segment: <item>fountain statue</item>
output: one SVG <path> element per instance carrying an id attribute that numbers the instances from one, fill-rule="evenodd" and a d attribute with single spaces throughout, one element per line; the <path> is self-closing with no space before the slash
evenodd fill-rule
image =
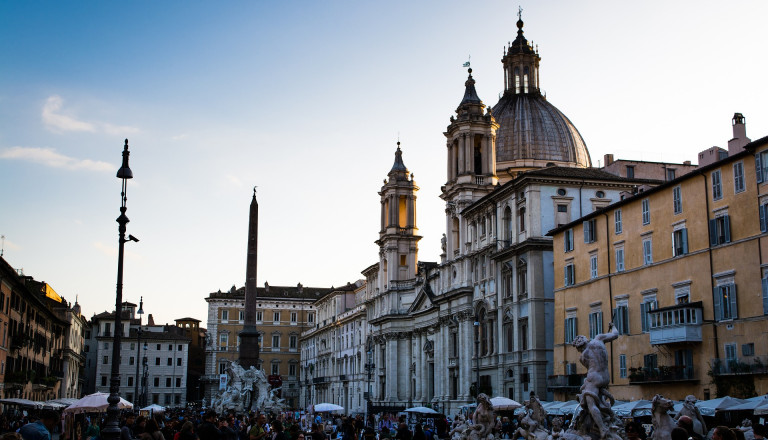
<path id="1" fill-rule="evenodd" d="M 526 439 L 545 440 L 549 437 L 549 432 L 543 427 L 546 421 L 547 413 L 534 392 L 530 392 L 530 399 L 524 402 L 526 412 L 518 428 L 514 433 L 513 438 L 520 436 Z"/>
<path id="2" fill-rule="evenodd" d="M 685 400 L 681 409 L 675 419 L 677 422 L 682 416 L 687 416 L 691 419 L 693 426 L 693 431 L 703 436 L 708 432 L 707 430 L 706 423 L 698 408 L 695 405 L 698 399 L 693 395 L 688 395 Z"/>
<path id="3" fill-rule="evenodd" d="M 469 426 L 466 432 L 465 440 L 494 440 L 493 430 L 495 426 L 496 419 L 492 404 L 489 397 L 485 393 L 480 393 L 477 397 L 477 405 L 472 418 L 473 424 Z"/>
<path id="4" fill-rule="evenodd" d="M 252 366 L 246 370 L 236 361 L 232 361 L 225 371 L 228 377 L 227 388 L 221 394 L 214 396 L 211 400 L 211 408 L 220 414 L 229 411 L 240 413 L 248 412 L 252 409 L 257 409 L 275 412 L 283 411 L 284 401 L 275 395 L 279 389 L 271 389 L 263 370 Z"/>
<path id="5" fill-rule="evenodd" d="M 567 431 L 562 437 L 567 440 L 622 440 L 624 436 L 623 425 L 613 412 L 611 408 L 615 401 L 613 397 L 608 391 L 608 386 L 610 382 L 610 372 L 608 364 L 608 357 L 605 343 L 617 339 L 620 334 L 611 321 L 608 333 L 598 334 L 592 340 L 580 334 L 571 344 L 580 352 L 580 363 L 587 368 L 587 375 L 578 395 L 579 407 Z"/>

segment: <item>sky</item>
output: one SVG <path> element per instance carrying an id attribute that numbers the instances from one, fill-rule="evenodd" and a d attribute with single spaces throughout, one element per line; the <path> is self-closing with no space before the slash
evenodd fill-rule
<path id="1" fill-rule="evenodd" d="M 131 179 L 127 191 L 127 232 L 141 241 L 126 243 L 123 300 L 137 303 L 143 295 L 145 309 L 159 324 L 190 316 L 207 322 L 207 295 L 244 284 L 249 203 L 256 185 L 260 210 L 258 284 L 331 287 L 360 279 L 362 270 L 378 261 L 379 189 L 392 165 L 398 139 L 402 142 L 403 158 L 419 188 L 417 203 L 421 261 L 439 261 L 440 238 L 445 229 L 444 206 L 438 195 L 445 180 L 445 130 L 463 95 L 469 59 L 480 99 L 493 106 L 503 90 L 502 49 L 515 38 L 518 6 L 522 6 L 525 36 L 538 47 L 541 58 L 540 85 L 548 99 L 578 127 L 597 167 L 608 152 L 622 159 L 697 163 L 697 153 L 712 146 L 727 147 L 734 111 L 745 114 L 748 137 L 755 139 L 768 135 L 764 17 L 768 15 L 768 1 L 522 1 L 334 1 L 37 1 L 0 1 L 0 221 L 4 258 L 14 267 L 51 286 L 71 303 L 77 298 L 86 317 L 114 308 L 120 198 L 119 168 L 124 140 L 129 138 Z"/>

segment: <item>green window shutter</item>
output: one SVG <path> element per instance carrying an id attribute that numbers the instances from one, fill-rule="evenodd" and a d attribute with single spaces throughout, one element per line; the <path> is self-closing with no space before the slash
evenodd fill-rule
<path id="1" fill-rule="evenodd" d="M 736 284 L 730 284 L 730 294 L 729 298 L 731 309 L 731 318 L 734 319 L 738 318 L 738 305 L 736 288 Z"/>
<path id="2" fill-rule="evenodd" d="M 764 278 L 762 278 L 762 292 L 763 308 L 763 312 L 764 314 L 768 314 L 768 277 Z"/>
<path id="3" fill-rule="evenodd" d="M 763 176 L 761 160 L 761 153 L 757 153 L 756 155 L 755 153 L 756 176 L 758 184 L 763 182 Z"/>
<path id="4" fill-rule="evenodd" d="M 709 225 L 710 245 L 713 246 L 717 246 L 718 244 L 717 229 L 716 219 L 710 219 L 709 221 Z"/>
<path id="5" fill-rule="evenodd" d="M 731 239 L 730 224 L 730 220 L 729 215 L 725 215 L 724 218 L 724 227 L 725 243 L 730 243 Z"/>
<path id="6" fill-rule="evenodd" d="M 721 287 L 715 287 L 713 290 L 713 296 L 714 316 L 714 320 L 717 321 L 723 320 L 722 319 L 721 313 L 722 291 Z"/>

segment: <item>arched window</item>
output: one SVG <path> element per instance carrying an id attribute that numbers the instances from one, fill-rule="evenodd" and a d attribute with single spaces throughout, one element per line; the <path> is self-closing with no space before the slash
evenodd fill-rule
<path id="1" fill-rule="evenodd" d="M 529 78 L 529 67 L 525 65 L 524 69 L 523 80 L 523 91 L 524 93 L 528 93 Z"/>
<path id="2" fill-rule="evenodd" d="M 482 166 L 482 135 L 477 135 L 474 139 L 474 174 L 478 175 L 483 173 Z"/>
<path id="3" fill-rule="evenodd" d="M 527 282 L 527 262 L 523 259 L 519 259 L 517 267 L 517 285 L 518 297 L 528 297 Z"/>
<path id="4" fill-rule="evenodd" d="M 520 79 L 520 74 L 519 67 L 515 67 L 514 72 L 515 93 L 517 94 L 520 93 L 521 82 Z"/>
<path id="5" fill-rule="evenodd" d="M 504 239 L 508 240 L 508 244 L 510 245 L 514 235 L 513 222 L 512 214 L 512 210 L 508 205 L 504 211 L 503 217 L 504 231 L 505 235 Z"/>

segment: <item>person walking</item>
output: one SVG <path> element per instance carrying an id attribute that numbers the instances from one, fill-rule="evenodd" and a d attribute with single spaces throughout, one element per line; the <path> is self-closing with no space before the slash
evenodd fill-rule
<path id="1" fill-rule="evenodd" d="M 52 410 L 43 410 L 40 419 L 33 423 L 29 423 L 23 426 L 19 429 L 19 433 L 24 440 L 51 440 L 51 433 L 60 419 L 58 413 Z"/>

